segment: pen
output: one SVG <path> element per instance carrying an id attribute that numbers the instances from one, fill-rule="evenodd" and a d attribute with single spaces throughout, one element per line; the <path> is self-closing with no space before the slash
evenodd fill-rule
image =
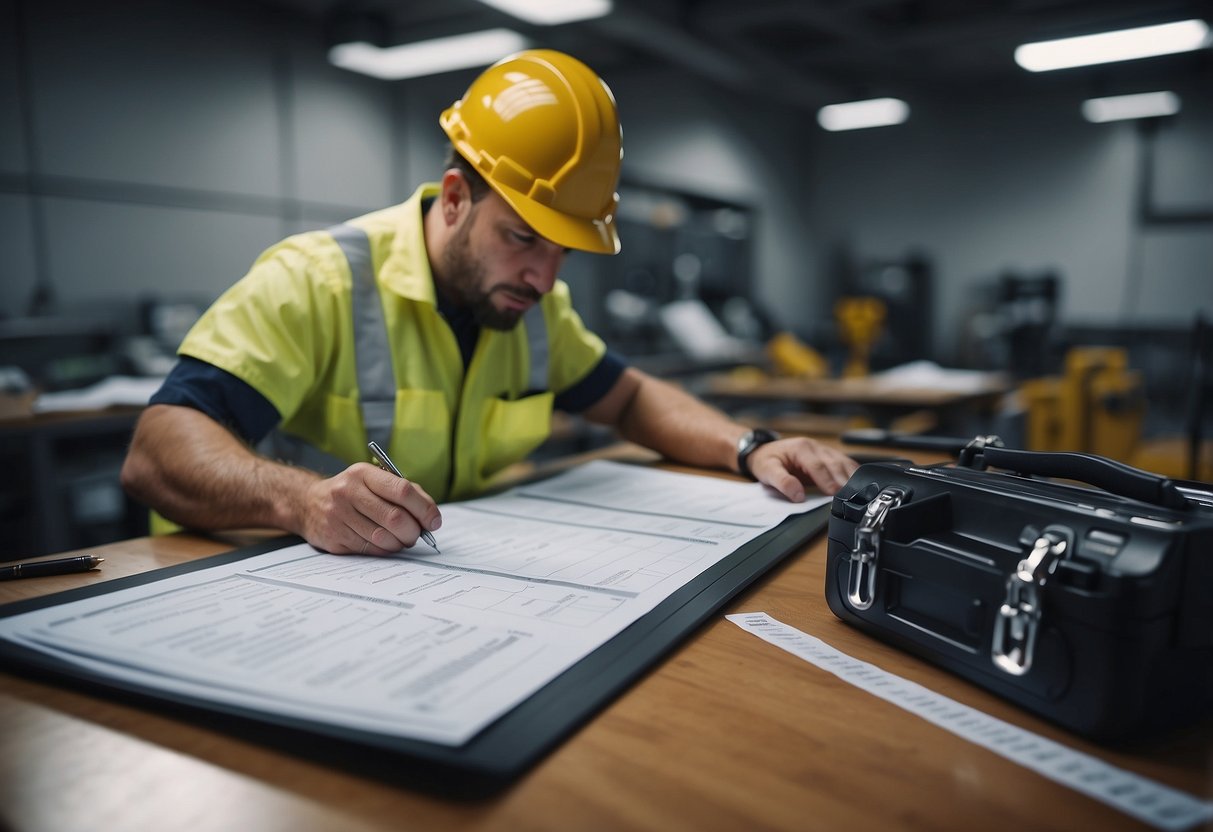
<path id="1" fill-rule="evenodd" d="M 40 561 L 18 564 L 0 568 L 0 580 L 8 580 L 86 572 L 95 569 L 105 559 L 90 555 Z"/>
<path id="2" fill-rule="evenodd" d="M 389 472 L 403 480 L 404 476 L 378 444 L 374 441 L 370 441 L 368 445 L 375 463 L 382 469 Z M 431 532 L 423 528 L 421 532 L 421 538 L 437 552 L 441 553 L 436 544 L 436 540 Z"/>

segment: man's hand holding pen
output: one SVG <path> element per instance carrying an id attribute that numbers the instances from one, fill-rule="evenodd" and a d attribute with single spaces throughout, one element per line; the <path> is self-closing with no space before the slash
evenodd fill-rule
<path id="1" fill-rule="evenodd" d="M 415 492 L 419 493 L 426 503 L 433 508 L 434 519 L 421 526 L 420 537 L 431 547 L 439 551 L 431 529 L 436 530 L 441 524 L 441 517 L 436 505 L 425 491 L 414 483 L 409 483 L 402 473 L 379 445 L 372 440 L 368 446 L 375 464 L 386 472 L 403 481 L 405 485 L 405 496 Z M 418 517 L 423 515 L 414 515 Z"/>
<path id="2" fill-rule="evenodd" d="M 303 538 L 316 547 L 335 554 L 357 554 L 380 555 L 393 554 L 412 546 L 427 533 L 441 527 L 441 515 L 436 503 L 418 484 L 368 463 L 356 463 L 333 477 L 316 479 L 308 488 Z"/>

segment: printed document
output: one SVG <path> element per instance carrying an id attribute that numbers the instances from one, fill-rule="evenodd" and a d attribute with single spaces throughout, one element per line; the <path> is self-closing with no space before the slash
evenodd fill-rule
<path id="1" fill-rule="evenodd" d="M 314 721 L 450 745 L 460 745 L 721 559 L 790 516 L 829 501 L 824 497 L 793 505 L 764 486 L 596 461 L 551 479 L 485 498 L 442 506 L 441 555 L 423 544 L 389 557 L 331 555 L 304 544 L 0 620 L 0 636 L 104 675 L 177 694 Z"/>

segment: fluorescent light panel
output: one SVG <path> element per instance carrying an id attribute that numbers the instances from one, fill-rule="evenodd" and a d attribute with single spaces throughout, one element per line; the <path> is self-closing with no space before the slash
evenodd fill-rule
<path id="1" fill-rule="evenodd" d="M 1082 103 L 1082 115 L 1089 121 L 1097 123 L 1119 120 L 1170 116 L 1180 111 L 1180 99 L 1175 93 L 1168 91 L 1155 92 L 1090 99 Z"/>
<path id="2" fill-rule="evenodd" d="M 838 131 L 886 126 L 902 123 L 909 117 L 909 107 L 903 100 L 892 98 L 873 99 L 828 105 L 819 110 L 817 120 L 821 127 L 829 131 Z"/>
<path id="3" fill-rule="evenodd" d="M 1209 27 L 1203 20 L 1193 19 L 1178 22 L 1021 45 L 1014 51 L 1015 62 L 1028 71 L 1037 72 L 1137 59 L 1196 50 L 1208 45 Z"/>
<path id="4" fill-rule="evenodd" d="M 365 42 L 338 44 L 329 50 L 329 61 L 336 66 L 385 80 L 397 80 L 492 64 L 502 57 L 527 48 L 530 42 L 520 34 L 511 30 L 500 28 L 382 48 Z"/>
<path id="5" fill-rule="evenodd" d="M 524 21 L 539 25 L 554 25 L 604 16 L 612 10 L 612 0 L 479 0 L 484 4 L 490 6 Z"/>

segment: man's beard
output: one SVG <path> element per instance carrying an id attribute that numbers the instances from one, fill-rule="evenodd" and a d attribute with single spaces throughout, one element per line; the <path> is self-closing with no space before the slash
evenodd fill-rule
<path id="1" fill-rule="evenodd" d="M 503 331 L 513 330 L 524 312 L 510 308 L 501 311 L 493 305 L 492 296 L 494 292 L 503 292 L 516 297 L 538 302 L 541 295 L 528 287 L 516 287 L 504 284 L 495 285 L 486 291 L 479 288 L 485 281 L 486 269 L 483 263 L 474 257 L 471 251 L 470 240 L 471 216 L 449 243 L 445 258 L 444 269 L 447 290 L 456 305 L 469 308 L 475 321 L 482 327 Z"/>

